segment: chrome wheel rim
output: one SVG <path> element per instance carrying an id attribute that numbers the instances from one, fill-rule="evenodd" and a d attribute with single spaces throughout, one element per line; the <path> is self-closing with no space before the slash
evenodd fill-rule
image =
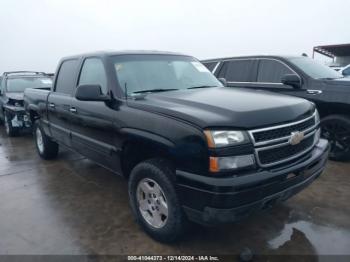
<path id="1" fill-rule="evenodd" d="M 40 153 L 43 153 L 44 149 L 43 138 L 41 131 L 39 128 L 36 128 L 36 142 L 38 149 Z"/>
<path id="2" fill-rule="evenodd" d="M 8 135 L 10 133 L 10 129 L 7 116 L 6 117 L 6 113 L 4 117 L 5 130 Z"/>
<path id="3" fill-rule="evenodd" d="M 164 227 L 167 221 L 168 217 L 168 207 L 166 198 L 164 193 L 161 187 L 153 180 L 148 178 L 144 178 L 138 183 L 137 190 L 137 197 L 138 207 L 141 214 L 145 221 L 150 225 L 155 228 L 160 228 Z"/>

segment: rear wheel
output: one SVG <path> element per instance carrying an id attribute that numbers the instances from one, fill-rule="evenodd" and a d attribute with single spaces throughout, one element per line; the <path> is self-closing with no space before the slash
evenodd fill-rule
<path id="1" fill-rule="evenodd" d="M 350 159 L 350 120 L 348 117 L 340 115 L 331 115 L 326 117 L 321 120 L 322 137 L 328 140 L 331 146 L 329 157 L 332 160 L 338 161 L 342 161 Z"/>
<path id="2" fill-rule="evenodd" d="M 4 123 L 6 134 L 11 137 L 17 136 L 19 132 L 19 129 L 17 127 L 13 127 L 11 119 L 11 117 L 8 112 L 4 112 Z"/>
<path id="3" fill-rule="evenodd" d="M 37 150 L 40 157 L 46 160 L 52 159 L 56 157 L 57 157 L 58 152 L 59 148 L 58 144 L 50 139 L 44 132 L 38 121 L 36 121 L 34 125 L 34 137 Z"/>
<path id="4" fill-rule="evenodd" d="M 137 221 L 148 234 L 153 238 L 162 242 L 173 242 L 182 236 L 187 226 L 187 219 L 184 214 L 177 196 L 173 180 L 173 172 L 165 160 L 159 159 L 152 159 L 138 164 L 132 171 L 129 180 L 129 192 L 130 204 Z"/>

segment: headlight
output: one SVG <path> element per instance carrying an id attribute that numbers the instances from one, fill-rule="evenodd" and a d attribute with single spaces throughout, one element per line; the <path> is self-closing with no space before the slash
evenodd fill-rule
<path id="1" fill-rule="evenodd" d="M 243 155 L 224 157 L 210 157 L 210 168 L 209 168 L 211 172 L 216 172 L 233 170 L 242 168 L 251 167 L 255 166 L 255 160 L 254 155 L 250 154 L 252 155 Z"/>
<path id="2" fill-rule="evenodd" d="M 320 116 L 318 111 L 316 108 L 315 112 L 316 110 L 315 115 L 315 123 L 318 124 L 320 123 Z"/>
<path id="3" fill-rule="evenodd" d="M 203 132 L 205 133 L 207 139 L 208 145 L 211 148 L 215 148 L 229 146 L 245 143 L 246 143 L 250 140 L 249 139 L 246 133 L 247 132 L 239 131 L 218 131 L 220 130 L 214 131 L 207 130 Z"/>

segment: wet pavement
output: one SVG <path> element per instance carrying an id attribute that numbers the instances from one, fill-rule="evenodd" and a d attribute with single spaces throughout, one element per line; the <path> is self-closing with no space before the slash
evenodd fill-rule
<path id="1" fill-rule="evenodd" d="M 146 235 L 133 220 L 128 203 L 126 181 L 83 157 L 67 150 L 61 150 L 58 159 L 51 161 L 43 161 L 37 155 L 30 135 L 8 139 L 0 126 L 0 255 L 9 254 L 67 254 L 71 255 L 84 254 L 122 255 L 167 254 L 204 254 L 213 255 L 238 254 L 247 248 L 255 254 L 271 255 L 293 254 L 310 255 L 350 255 L 350 163 L 341 163 L 329 162 L 325 173 L 309 187 L 288 201 L 238 223 L 213 228 L 193 227 L 185 239 L 176 244 L 166 245 L 155 242 Z M 316 258 L 322 261 L 323 256 Z"/>

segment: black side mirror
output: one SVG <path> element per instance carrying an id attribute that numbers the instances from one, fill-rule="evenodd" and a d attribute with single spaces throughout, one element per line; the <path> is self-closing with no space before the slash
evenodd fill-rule
<path id="1" fill-rule="evenodd" d="M 350 76 L 350 72 L 349 67 L 348 68 L 342 71 L 341 74 L 345 77 L 349 77 Z"/>
<path id="2" fill-rule="evenodd" d="M 224 86 L 226 87 L 227 86 L 227 82 L 225 78 L 218 78 L 218 79 L 223 85 Z"/>
<path id="3" fill-rule="evenodd" d="M 284 85 L 288 85 L 293 87 L 296 88 L 301 88 L 301 80 L 299 76 L 295 74 L 287 74 L 283 76 L 282 75 L 281 81 Z"/>
<path id="4" fill-rule="evenodd" d="M 111 99 L 108 95 L 104 95 L 102 92 L 102 90 L 100 85 L 81 85 L 77 88 L 75 96 L 77 100 L 86 101 L 110 101 Z"/>

